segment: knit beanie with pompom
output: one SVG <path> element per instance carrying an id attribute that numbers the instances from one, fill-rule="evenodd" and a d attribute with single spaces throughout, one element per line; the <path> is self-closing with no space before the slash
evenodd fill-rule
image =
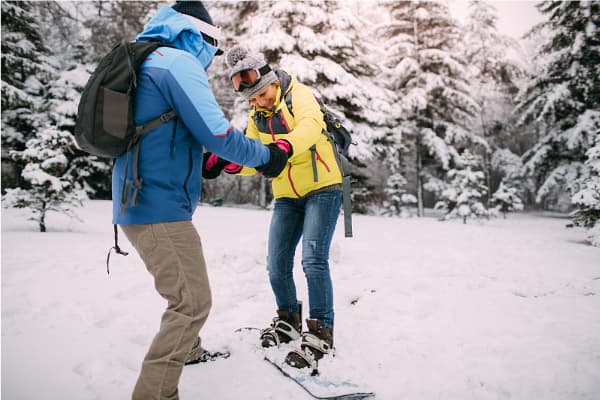
<path id="1" fill-rule="evenodd" d="M 254 69 L 257 70 L 267 65 L 264 56 L 260 53 L 251 52 L 248 48 L 239 45 L 230 49 L 226 56 L 228 66 L 231 68 L 229 74 L 230 79 L 237 73 L 242 71 Z M 257 84 L 240 92 L 246 99 L 259 92 L 272 83 L 277 81 L 278 77 L 272 69 L 269 72 L 261 76 Z"/>

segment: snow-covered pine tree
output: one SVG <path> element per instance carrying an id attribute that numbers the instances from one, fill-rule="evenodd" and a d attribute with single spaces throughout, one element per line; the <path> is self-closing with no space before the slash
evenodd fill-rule
<path id="1" fill-rule="evenodd" d="M 379 153 L 379 157 L 388 162 L 387 169 L 389 170 L 387 177 L 383 183 L 383 192 L 386 198 L 382 201 L 383 211 L 383 215 L 400 216 L 404 217 L 413 215 L 408 208 L 415 206 L 417 202 L 416 197 L 408 192 L 408 181 L 402 172 L 405 168 L 405 154 L 408 150 L 399 143 L 392 145 L 391 141 L 399 139 L 402 135 L 395 135 L 389 133 L 374 141 L 374 146 Z"/>
<path id="2" fill-rule="evenodd" d="M 418 215 L 422 217 L 424 206 L 424 184 L 428 181 L 433 182 L 440 177 L 460 158 L 459 151 L 475 144 L 485 145 L 485 140 L 470 132 L 470 121 L 479 109 L 471 95 L 466 79 L 465 63 L 455 48 L 459 35 L 459 30 L 446 5 L 441 2 L 417 1 L 390 1 L 384 3 L 391 20 L 381 28 L 386 38 L 387 48 L 386 62 L 388 69 L 383 80 L 389 83 L 388 89 L 397 93 L 397 109 L 406 110 L 397 115 L 397 127 L 392 135 L 401 135 L 401 139 L 390 141 L 410 146 L 414 159 L 418 205 Z"/>
<path id="3" fill-rule="evenodd" d="M 596 134 L 595 145 L 587 151 L 587 157 L 582 175 L 579 180 L 579 188 L 572 198 L 572 202 L 577 208 L 572 214 L 573 225 L 583 227 L 588 230 L 588 239 L 592 245 L 600 247 L 600 148 L 600 132 Z"/>
<path id="4" fill-rule="evenodd" d="M 522 201 L 517 193 L 517 188 L 509 186 L 503 182 L 501 182 L 500 185 L 493 195 L 491 199 L 491 204 L 495 207 L 497 211 L 502 212 L 504 218 L 506 219 L 506 214 L 511 211 L 516 211 L 523 210 L 523 205 Z"/>
<path id="5" fill-rule="evenodd" d="M 1 132 L 2 144 L 2 187 L 6 188 L 18 186 L 24 183 L 20 178 L 24 165 L 19 162 L 15 163 L 9 156 L 11 150 L 21 151 L 25 149 L 26 141 L 35 136 L 37 129 L 44 123 L 40 119 L 38 112 L 44 97 L 47 84 L 51 81 L 56 68 L 49 56 L 49 49 L 45 46 L 39 25 L 35 18 L 35 8 L 40 4 L 33 2 L 9 1 L 1 1 L 1 24 L 2 36 L 1 40 L 2 86 L 1 90 L 2 126 Z"/>
<path id="6" fill-rule="evenodd" d="M 489 217 L 491 214 L 484 205 L 487 188 L 485 185 L 485 178 L 484 174 L 481 170 L 481 157 L 473 155 L 467 150 L 461 155 L 461 159 L 458 163 L 457 167 L 448 171 L 448 182 L 446 188 L 442 191 L 439 202 L 434 207 L 447 212 L 441 220 L 447 220 L 453 218 L 462 218 L 464 223 L 470 218 L 476 218 Z"/>
<path id="7" fill-rule="evenodd" d="M 524 67 L 521 58 L 521 50 L 517 41 L 500 33 L 497 27 L 498 13 L 496 8 L 490 2 L 483 0 L 469 0 L 469 6 L 470 12 L 463 27 L 464 37 L 459 43 L 468 66 L 467 75 L 472 88 L 472 94 L 479 107 L 478 115 L 473 121 L 472 129 L 479 135 L 485 138 L 490 147 L 482 146 L 481 150 L 486 178 L 486 184 L 490 190 L 488 194 L 496 190 L 503 176 L 499 176 L 498 171 L 493 171 L 491 160 L 493 154 L 497 149 L 510 147 L 515 123 L 512 111 L 515 105 L 513 100 L 518 91 L 518 82 L 524 75 Z"/>
<path id="8" fill-rule="evenodd" d="M 407 181 L 400 173 L 395 172 L 388 177 L 384 191 L 388 196 L 390 202 L 384 202 L 385 214 L 395 216 L 407 217 L 411 216 L 410 208 L 417 204 L 417 200 L 415 196 L 407 192 L 406 186 Z"/>
<path id="9" fill-rule="evenodd" d="M 537 123 L 541 132 L 540 138 L 533 148 L 523 155 L 525 173 L 535 179 L 537 192 L 536 201 L 549 208 L 566 209 L 570 207 L 570 200 L 576 189 L 574 185 L 583 174 L 587 151 L 594 145 L 594 140 L 600 129 L 600 75 L 598 67 L 600 60 L 600 36 L 597 29 L 600 24 L 600 2 L 594 1 L 544 1 L 537 8 L 548 17 L 547 21 L 537 26 L 535 30 L 550 29 L 551 35 L 537 56 L 542 66 L 541 70 L 532 77 L 525 90 L 520 93 L 516 110 L 522 125 Z"/>
<path id="10" fill-rule="evenodd" d="M 245 15 L 235 19 L 237 25 L 238 42 L 263 53 L 269 63 L 296 75 L 300 81 L 311 87 L 329 108 L 342 117 L 346 127 L 353 133 L 359 145 L 351 148 L 351 162 L 354 166 L 353 177 L 357 182 L 353 184 L 353 195 L 355 210 L 364 211 L 364 204 L 372 188 L 359 167 L 371 154 L 371 146 L 367 145 L 389 113 L 389 102 L 385 96 L 385 92 L 376 85 L 377 69 L 367 58 L 364 38 L 361 34 L 366 24 L 355 13 L 351 3 L 317 0 L 311 0 L 302 2 L 283 0 L 274 2 L 262 2 L 257 9 L 239 8 Z M 246 115 L 247 109 L 244 104 L 240 109 Z"/>
<path id="11" fill-rule="evenodd" d="M 49 125 L 38 131 L 36 137 L 28 140 L 25 150 L 12 152 L 12 156 L 25 164 L 22 174 L 24 180 L 28 184 L 26 188 L 19 188 L 7 189 L 2 201 L 3 207 L 28 208 L 32 213 L 30 219 L 36 221 L 41 232 L 46 232 L 46 216 L 49 211 L 54 211 L 77 219 L 75 208 L 81 205 L 86 196 L 84 191 L 78 188 L 78 184 L 72 180 L 73 172 L 66 154 L 74 145 L 73 136 L 68 132 L 59 130 Z"/>

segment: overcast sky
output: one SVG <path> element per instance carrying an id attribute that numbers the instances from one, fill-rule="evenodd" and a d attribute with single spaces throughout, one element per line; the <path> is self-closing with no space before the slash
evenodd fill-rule
<path id="1" fill-rule="evenodd" d="M 498 9 L 498 31 L 512 37 L 518 39 L 532 27 L 545 19 L 538 11 L 535 5 L 538 1 L 519 0 L 503 1 L 495 0 L 497 1 L 488 1 Z M 448 3 L 454 17 L 462 20 L 468 13 L 468 2 L 464 0 L 449 0 Z"/>

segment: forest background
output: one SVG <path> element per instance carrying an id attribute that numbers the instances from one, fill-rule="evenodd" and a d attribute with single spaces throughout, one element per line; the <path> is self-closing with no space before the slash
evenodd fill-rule
<path id="1" fill-rule="evenodd" d="M 292 73 L 313 89 L 353 133 L 357 145 L 352 147 L 354 212 L 394 216 L 423 216 L 432 209 L 444 219 L 458 217 L 465 221 L 523 209 L 543 209 L 571 213 L 572 225 L 586 227 L 590 243 L 600 245 L 600 91 L 600 34 L 600 1 L 536 2 L 543 19 L 518 41 L 498 30 L 498 12 L 493 2 L 469 1 L 465 19 L 458 21 L 451 16 L 452 3 L 440 1 L 309 1 L 281 1 L 207 2 L 207 7 L 226 35 L 224 50 L 239 42 L 264 53 L 269 63 Z M 111 160 L 93 157 L 77 149 L 72 136 L 80 93 L 101 56 L 122 40 L 133 40 L 150 16 L 166 2 L 149 1 L 29 2 L 2 1 L 2 206 L 28 208 L 43 232 L 48 210 L 75 216 L 84 199 L 110 199 Z M 203 183 L 203 202 L 218 203 L 251 204 L 268 207 L 273 197 L 264 177 L 246 178 L 227 176 Z M 231 90 L 223 57 L 217 58 L 208 71 L 213 90 L 226 115 L 241 129 L 246 125 L 247 105 Z"/>

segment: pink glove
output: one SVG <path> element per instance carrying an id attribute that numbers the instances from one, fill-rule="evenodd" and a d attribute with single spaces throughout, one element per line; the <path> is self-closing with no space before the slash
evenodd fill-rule
<path id="1" fill-rule="evenodd" d="M 209 157 L 207 159 L 205 163 L 205 167 L 207 170 L 211 170 L 217 163 L 219 161 L 219 157 L 216 154 L 212 153 L 211 153 Z"/>
<path id="2" fill-rule="evenodd" d="M 228 163 L 223 169 L 226 173 L 231 174 L 236 174 L 242 170 L 242 166 L 234 163 Z"/>
<path id="3" fill-rule="evenodd" d="M 293 154 L 293 150 L 291 145 L 288 141 L 283 139 L 278 139 L 280 140 L 275 141 L 276 146 L 285 152 L 288 156 L 289 157 Z"/>

